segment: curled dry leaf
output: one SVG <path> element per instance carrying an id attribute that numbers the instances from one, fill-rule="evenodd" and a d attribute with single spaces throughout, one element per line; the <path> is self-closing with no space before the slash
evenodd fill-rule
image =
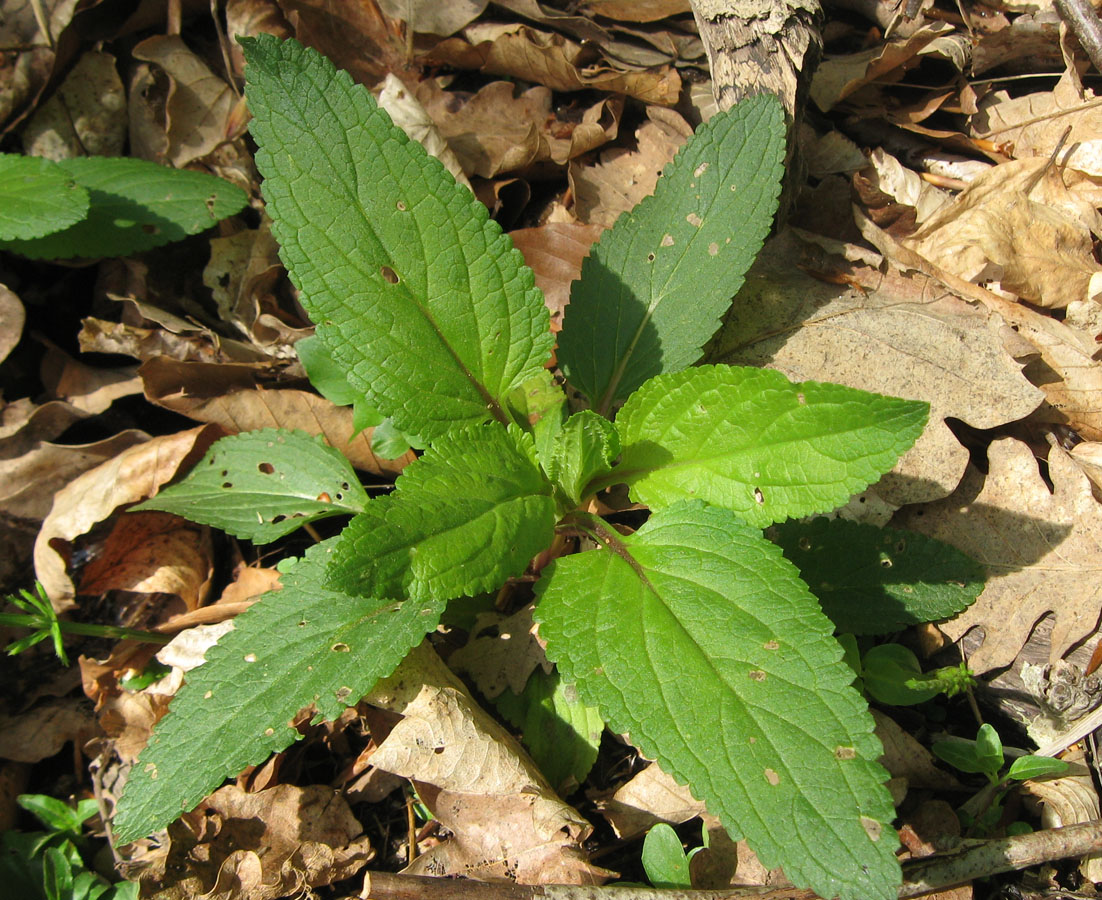
<path id="1" fill-rule="evenodd" d="M 1082 745 L 1078 745 L 1060 757 L 1066 762 L 1076 765 L 1078 772 L 1049 780 L 1027 781 L 1022 788 L 1026 795 L 1041 806 L 1040 817 L 1044 828 L 1056 828 L 1083 823 L 1096 822 L 1102 817 L 1098 794 L 1088 767 Z M 1102 880 L 1102 858 L 1095 855 L 1080 860 L 1079 869 L 1083 876 L 1092 880 Z"/>
<path id="2" fill-rule="evenodd" d="M 618 837 L 623 840 L 629 840 L 643 834 L 659 821 L 678 825 L 706 812 L 704 804 L 694 798 L 687 787 L 677 782 L 655 763 L 651 764 L 620 786 L 610 798 L 597 801 L 597 807 L 609 822 Z"/>
<path id="3" fill-rule="evenodd" d="M 1073 300 L 1085 299 L 1090 278 L 1102 269 L 1093 258 L 1093 233 L 1102 233 L 1102 218 L 1096 210 L 1102 203 L 1102 188 L 1079 171 L 1050 166 L 1047 159 L 1032 158 L 1000 164 L 979 176 L 952 203 L 928 218 L 921 228 L 901 242 L 939 267 L 971 282 L 996 281 L 1004 288 L 1039 306 L 1064 308 Z"/>
<path id="4" fill-rule="evenodd" d="M 365 698 L 369 703 L 404 715 L 370 759 L 381 770 L 415 779 L 420 797 L 453 837 L 419 857 L 406 871 L 413 874 L 456 875 L 485 879 L 504 878 L 527 884 L 549 883 L 600 884 L 610 874 L 588 862 L 582 846 L 592 829 L 578 812 L 558 798 L 520 746 L 492 717 L 485 713 L 429 646 L 423 644 L 406 658 L 391 677 L 383 681 Z"/>
<path id="5" fill-rule="evenodd" d="M 124 367 L 113 369 L 103 369 L 89 366 L 73 358 L 59 348 L 49 346 L 42 363 L 41 372 L 43 383 L 48 391 L 83 412 L 94 415 L 106 411 L 116 399 L 142 393 L 141 379 L 137 375 L 136 367 Z"/>
<path id="6" fill-rule="evenodd" d="M 38 4 L 30 0 L 10 0 L 4 4 L 3 17 L 0 21 L 0 46 L 11 49 L 7 52 L 4 67 L 0 72 L 0 135 L 5 134 L 19 123 L 46 87 L 53 73 L 57 57 L 56 42 L 68 26 L 79 5 L 78 0 L 46 0 Z M 38 19 L 38 12 L 42 12 L 50 35 L 43 34 Z"/>
<path id="7" fill-rule="evenodd" d="M 0 758 L 15 761 L 33 763 L 56 755 L 71 740 L 79 748 L 95 733 L 95 723 L 88 701 L 72 697 L 55 699 L 35 707 L 17 716 L 0 715 Z"/>
<path id="8" fill-rule="evenodd" d="M 673 68 L 666 66 L 652 72 L 623 72 L 597 62 L 588 49 L 560 35 L 541 32 L 526 26 L 503 28 L 481 41 L 478 29 L 468 29 L 466 38 L 452 37 L 436 45 L 428 55 L 426 62 L 453 65 L 459 68 L 480 70 L 488 74 L 507 76 L 541 84 L 555 91 L 597 90 L 611 93 L 622 93 L 648 103 L 671 106 L 678 101 L 682 80 Z"/>
<path id="9" fill-rule="evenodd" d="M 87 533 L 94 525 L 107 519 L 121 507 L 149 498 L 176 475 L 178 470 L 194 464 L 222 433 L 216 426 L 205 425 L 185 432 L 155 438 L 125 450 L 112 459 L 82 474 L 56 493 L 52 509 L 44 521 L 35 544 L 34 557 L 36 574 L 56 608 L 62 608 L 74 595 L 74 586 L 68 574 L 66 562 L 55 548 L 54 541 L 63 545 Z"/>
<path id="10" fill-rule="evenodd" d="M 894 523 L 948 542 L 984 565 L 988 580 L 978 600 L 966 611 L 939 627 L 955 641 L 974 628 L 983 628 L 984 641 L 969 659 L 969 665 L 977 674 L 1011 664 L 1041 617 L 1055 616 L 1048 661 L 1056 662 L 1075 644 L 1095 632 L 1102 607 L 1102 509 L 1092 495 L 1090 483 L 1065 451 L 1053 446 L 1048 453 L 1048 487 L 1030 447 L 1012 438 L 999 438 L 989 446 L 987 476 L 971 465 L 955 494 L 943 500 L 900 510 Z"/>
<path id="11" fill-rule="evenodd" d="M 313 889 L 351 877 L 375 855 L 346 802 L 332 789 L 318 784 L 303 788 L 284 784 L 249 794 L 233 784 L 219 789 L 198 807 L 169 828 L 169 849 L 138 875 L 141 883 L 159 889 L 156 896 L 165 900 L 272 900 L 289 896 L 306 896 Z"/>
<path id="12" fill-rule="evenodd" d="M 230 434 L 276 426 L 322 436 L 360 470 L 388 477 L 395 477 L 413 457 L 411 450 L 394 460 L 384 460 L 371 450 L 371 428 L 353 436 L 352 408 L 338 406 L 314 393 L 289 389 L 258 390 L 254 381 L 255 368 L 244 366 L 176 362 L 154 358 L 141 367 L 147 398 L 159 405 L 200 421 L 216 423 Z"/>
<path id="13" fill-rule="evenodd" d="M 238 98 L 227 84 L 212 72 L 206 64 L 190 50 L 178 35 L 157 35 L 140 42 L 132 51 L 135 58 L 157 64 L 168 76 L 170 84 L 164 110 L 167 145 L 165 156 L 175 167 L 180 168 L 213 152 L 229 135 L 229 123 Z"/>
<path id="14" fill-rule="evenodd" d="M 559 117 L 553 107 L 551 90 L 544 86 L 533 87 L 515 97 L 515 84 L 501 81 L 486 85 L 472 96 L 443 90 L 435 81 L 425 81 L 418 86 L 417 97 L 438 125 L 440 131 L 467 174 L 488 178 L 510 172 L 523 172 L 548 161 L 561 165 L 616 138 L 623 102 L 622 98 L 614 96 L 602 99 L 583 111 L 580 122 Z"/>
<path id="15" fill-rule="evenodd" d="M 460 30 L 480 16 L 488 4 L 488 0 L 450 0 L 446 4 L 433 0 L 378 0 L 379 8 L 393 19 L 408 22 L 416 32 L 444 36 L 449 36 Z"/>
<path id="16" fill-rule="evenodd" d="M 905 277 L 831 254 L 787 231 L 767 243 L 750 272 L 707 356 L 710 361 L 746 365 L 769 365 L 794 380 L 829 381 L 879 393 L 930 402 L 930 423 L 915 445 L 873 490 L 892 506 L 938 499 L 952 493 L 965 469 L 969 455 L 944 423 L 946 417 L 956 417 L 978 428 L 990 428 L 1028 416 L 1042 401 L 1042 393 L 1028 382 L 1002 345 L 999 318 L 964 302 L 925 277 Z"/>
<path id="17" fill-rule="evenodd" d="M 610 228 L 621 214 L 633 208 L 646 197 L 653 194 L 662 170 L 674 157 L 680 147 L 693 132 L 692 127 L 675 111 L 652 106 L 647 109 L 647 120 L 636 131 L 636 149 L 612 148 L 602 152 L 597 164 L 586 166 L 572 160 L 567 174 L 575 197 L 575 212 L 579 221 Z"/>

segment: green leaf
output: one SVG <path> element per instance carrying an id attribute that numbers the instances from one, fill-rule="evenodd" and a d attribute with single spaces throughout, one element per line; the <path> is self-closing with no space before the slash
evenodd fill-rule
<path id="1" fill-rule="evenodd" d="M 559 428 L 540 429 L 537 433 L 537 448 L 541 462 L 550 479 L 558 485 L 576 506 L 583 498 L 583 491 L 590 481 L 611 471 L 613 462 L 620 452 L 620 441 L 614 425 L 603 417 L 590 410 L 584 410 L 573 415 Z"/>
<path id="2" fill-rule="evenodd" d="M 329 572 L 330 586 L 350 593 L 394 597 L 449 599 L 495 589 L 509 577 L 521 574 L 531 559 L 552 542 L 556 508 L 551 496 L 552 488 L 536 464 L 532 438 L 513 425 L 507 430 L 491 424 L 473 427 L 447 435 L 403 470 L 392 494 L 376 498 L 345 528 Z"/>
<path id="3" fill-rule="evenodd" d="M 928 701 L 941 692 L 940 684 L 931 686 L 922 683 L 922 668 L 916 656 L 907 648 L 898 644 L 890 643 L 875 646 L 869 649 L 862 659 L 862 679 L 864 688 L 872 698 L 882 703 L 901 706 L 914 705 Z"/>
<path id="4" fill-rule="evenodd" d="M 1007 774 L 1008 778 L 1020 781 L 1065 774 L 1070 770 L 1071 766 L 1063 760 L 1050 757 L 1031 755 L 1027 755 L 1016 758 L 1011 765 Z"/>
<path id="5" fill-rule="evenodd" d="M 89 208 L 89 194 L 59 167 L 46 159 L 10 154 L 0 154 L 0 241 L 35 239 L 66 228 L 85 217 Z"/>
<path id="6" fill-rule="evenodd" d="M 882 396 L 838 385 L 813 382 L 792 383 L 777 371 L 720 365 L 703 366 L 651 379 L 629 399 L 616 420 L 623 447 L 620 463 L 602 483 L 627 482 L 632 499 L 658 509 L 692 496 L 734 511 L 749 524 L 763 526 L 787 518 L 829 511 L 879 478 L 918 437 L 926 421 L 929 404 Z"/>
<path id="7" fill-rule="evenodd" d="M 283 261 L 334 360 L 346 369 L 349 383 L 401 430 L 431 439 L 459 426 L 508 418 L 502 407 L 508 393 L 539 374 L 552 349 L 548 311 L 520 254 L 468 189 L 457 184 L 440 163 L 395 127 L 366 90 L 316 52 L 293 41 L 264 35 L 240 40 L 247 60 L 247 96 L 254 119 L 249 127 L 259 145 L 255 163 L 264 176 L 263 190 Z"/>
<path id="8" fill-rule="evenodd" d="M 810 522 L 790 521 L 771 527 L 769 535 L 797 568 L 838 630 L 855 634 L 882 634 L 901 630 L 911 625 L 948 619 L 970 606 L 984 587 L 984 570 L 979 564 L 952 546 L 917 533 L 877 527 L 845 520 L 818 518 Z"/>
<path id="9" fill-rule="evenodd" d="M 377 426 L 384 421 L 384 417 L 368 404 L 362 392 L 354 389 L 349 385 L 344 369 L 336 363 L 321 340 L 315 335 L 298 340 L 295 344 L 295 349 L 311 383 L 323 397 L 340 406 L 353 406 L 354 435 L 366 428 Z"/>
<path id="10" fill-rule="evenodd" d="M 992 775 L 998 772 L 998 767 L 990 771 L 985 762 L 981 761 L 977 752 L 976 742 L 968 740 L 955 739 L 935 742 L 931 745 L 931 751 L 934 755 L 962 772 L 973 774 L 985 774 Z"/>
<path id="11" fill-rule="evenodd" d="M 996 773 L 1002 768 L 1004 761 L 1004 755 L 1002 741 L 996 729 L 990 723 L 983 723 L 977 732 L 976 745 L 976 752 L 979 763 L 985 767 L 984 771 L 991 773 Z"/>
<path id="12" fill-rule="evenodd" d="M 692 888 L 688 859 L 685 853 L 680 839 L 669 824 L 660 821 L 649 830 L 644 840 L 641 859 L 644 869 L 651 884 L 657 888 Z"/>
<path id="13" fill-rule="evenodd" d="M 258 543 L 272 542 L 308 523 L 328 516 L 359 513 L 367 505 L 367 496 L 347 459 L 320 439 L 295 430 L 265 429 L 225 437 L 217 441 L 183 481 L 160 492 L 156 497 L 135 506 L 133 510 L 161 510 L 221 529 L 235 536 Z"/>
<path id="14" fill-rule="evenodd" d="M 192 670 L 131 771 L 113 823 L 117 841 L 126 843 L 163 827 L 196 804 L 229 777 L 287 747 L 300 735 L 288 724 L 299 711 L 313 703 L 318 719 L 332 719 L 369 692 L 378 680 L 391 674 L 413 646 L 437 626 L 444 602 L 397 602 L 349 596 L 323 587 L 324 570 L 336 542 L 332 538 L 309 549 L 303 558 L 281 564 L 283 589 L 269 593 L 234 620 L 234 629 L 209 650 L 204 664 Z"/>
<path id="15" fill-rule="evenodd" d="M 703 345 L 712 336 L 767 235 L 777 205 L 785 146 L 785 125 L 780 103 L 770 94 L 745 100 L 701 126 L 664 171 L 654 194 L 618 219 L 613 229 L 603 235 L 583 263 L 581 278 L 573 284 L 556 355 L 571 384 L 588 396 L 595 408 L 604 413 L 653 375 L 680 370 L 699 359 Z"/>
<path id="16" fill-rule="evenodd" d="M 73 885 L 73 876 L 71 862 L 61 849 L 54 847 L 48 847 L 44 854 L 43 865 L 45 894 L 48 900 L 71 900 Z"/>
<path id="17" fill-rule="evenodd" d="M 131 158 L 79 157 L 54 163 L 62 173 L 87 191 L 90 202 L 88 215 L 67 228 L 30 241 L 0 241 L 0 247 L 34 258 L 108 257 L 126 255 L 154 248 L 202 231 L 242 209 L 248 200 L 244 191 L 220 178 L 192 171 L 172 169 L 144 160 Z"/>
<path id="18" fill-rule="evenodd" d="M 564 683 L 557 673 L 548 674 L 538 667 L 530 676 L 523 692 L 518 695 L 507 689 L 493 701 L 507 721 L 521 732 L 521 740 L 549 783 L 565 797 L 584 782 L 597 757 L 604 724 L 598 711 L 580 700 L 574 685 Z"/>
<path id="19" fill-rule="evenodd" d="M 621 537 L 596 524 L 592 527 L 603 548 L 556 560 L 537 586 L 539 632 L 565 680 L 575 682 L 582 700 L 598 707 L 614 732 L 627 732 L 643 753 L 690 787 L 736 838 L 745 837 L 766 867 L 783 866 L 790 880 L 823 896 L 852 900 L 893 899 L 901 879 L 890 822 L 894 812 L 877 759 L 881 751 L 866 704 L 851 686 L 853 675 L 831 633 L 834 628 L 778 548 L 726 510 L 691 501 L 659 511 L 631 537 Z"/>

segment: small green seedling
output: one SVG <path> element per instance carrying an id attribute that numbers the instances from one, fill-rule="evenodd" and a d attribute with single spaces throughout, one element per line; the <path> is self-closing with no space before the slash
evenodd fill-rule
<path id="1" fill-rule="evenodd" d="M 85 157 L 55 161 L 10 154 L 0 154 L 0 248 L 38 259 L 96 258 L 128 255 L 173 242 L 206 229 L 243 208 L 249 198 L 241 189 L 219 178 L 196 172 L 168 168 L 145 160 L 129 158 Z"/>
<path id="2" fill-rule="evenodd" d="M 602 236 L 584 263 L 559 334 L 557 361 L 578 402 L 572 415 L 561 380 L 548 369 L 554 342 L 544 301 L 518 251 L 471 193 L 391 123 L 365 90 L 311 49 L 263 35 L 243 40 L 251 123 L 272 231 L 303 306 L 317 325 L 311 372 L 371 410 L 427 447 L 387 493 L 370 499 L 346 459 L 319 439 L 278 429 L 241 434 L 218 441 L 187 478 L 141 506 L 185 515 L 256 543 L 271 542 L 319 518 L 351 516 L 342 533 L 281 564 L 282 586 L 249 609 L 191 673 L 130 773 L 113 826 L 123 843 L 163 827 L 241 769 L 287 747 L 298 735 L 289 724 L 306 705 L 328 720 L 355 703 L 437 627 L 448 605 L 482 593 L 535 605 L 535 620 L 563 689 L 682 782 L 769 866 L 827 898 L 894 899 L 901 878 L 880 743 L 828 619 L 793 561 L 761 529 L 836 508 L 889 470 L 924 429 L 928 404 L 817 382 L 793 383 L 776 371 L 721 365 L 695 366 L 767 234 L 777 202 L 786 140 L 782 107 L 770 95 L 751 98 L 705 123 L 662 174 L 657 191 Z M 906 567 L 873 563 L 860 571 L 864 617 L 876 629 L 881 606 L 914 621 L 910 597 L 923 597 L 923 619 L 950 617 L 975 599 L 981 582 L 934 541 L 928 576 L 918 573 L 891 595 Z M 909 558 L 898 534 L 862 527 L 845 536 L 852 559 Z M 619 484 L 650 517 L 636 530 L 594 512 L 597 494 Z M 812 568 L 831 527 L 816 525 L 814 532 L 786 531 Z M 917 590 L 929 576 L 940 589 Z"/>
<path id="3" fill-rule="evenodd" d="M 858 672 L 865 690 L 870 697 L 884 704 L 898 706 L 916 705 L 927 701 L 940 694 L 951 697 L 969 690 L 977 683 L 965 664 L 940 668 L 924 673 L 915 654 L 905 646 L 892 642 L 871 647 L 863 656 Z"/>
<path id="4" fill-rule="evenodd" d="M 1003 744 L 996 730 L 992 725 L 986 723 L 980 726 L 975 740 L 956 739 L 936 742 L 931 747 L 933 754 L 964 773 L 984 775 L 990 784 L 962 810 L 962 822 L 968 826 L 977 828 L 986 833 L 997 824 L 1002 814 L 1002 800 L 1013 782 L 1058 776 L 1068 773 L 1071 767 L 1067 762 L 1054 758 L 1029 754 L 1016 757 L 1004 773 L 1005 758 Z"/>
<path id="5" fill-rule="evenodd" d="M 139 884 L 127 882 L 112 885 L 94 872 L 87 870 L 80 850 L 86 845 L 81 826 L 98 813 L 98 803 L 91 799 L 79 801 L 75 807 L 47 795 L 22 795 L 17 798 L 19 805 L 35 815 L 49 830 L 45 832 L 30 832 L 8 831 L 0 835 L 0 881 L 4 886 L 4 895 L 27 900 L 138 900 Z"/>
<path id="6" fill-rule="evenodd" d="M 677 888 L 688 889 L 692 887 L 690 871 L 690 864 L 693 857 L 707 847 L 708 837 L 707 828 L 702 828 L 704 845 L 687 852 L 683 848 L 681 841 L 674 829 L 667 823 L 658 823 L 649 830 L 644 841 L 642 853 L 642 863 L 650 883 L 657 888 Z"/>
<path id="7" fill-rule="evenodd" d="M 33 592 L 22 588 L 18 594 L 6 596 L 5 601 L 25 611 L 21 613 L 0 613 L 0 625 L 12 627 L 30 629 L 31 634 L 7 644 L 6 650 L 9 655 L 15 655 L 48 638 L 52 641 L 55 653 L 64 666 L 69 664 L 63 645 L 62 634 L 66 633 L 117 640 L 127 639 L 160 644 L 168 643 L 171 637 L 163 634 L 115 626 L 70 622 L 59 619 L 40 582 L 36 582 Z"/>

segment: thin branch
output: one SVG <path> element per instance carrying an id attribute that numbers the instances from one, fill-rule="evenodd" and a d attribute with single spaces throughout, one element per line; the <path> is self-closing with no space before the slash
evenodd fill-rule
<path id="1" fill-rule="evenodd" d="M 1083 49 L 1097 70 L 1102 72 L 1102 23 L 1088 0 L 1054 0 L 1059 15 L 1075 35 Z"/>

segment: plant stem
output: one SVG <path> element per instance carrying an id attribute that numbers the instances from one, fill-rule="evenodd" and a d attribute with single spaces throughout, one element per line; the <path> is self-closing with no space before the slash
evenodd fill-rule
<path id="1" fill-rule="evenodd" d="M 119 626 L 81 623 L 57 620 L 57 624 L 61 631 L 72 634 L 119 639 L 129 639 L 149 643 L 166 644 L 171 640 L 171 636 L 154 632 L 127 628 Z M 38 616 L 26 614 L 0 613 L 0 626 L 9 626 L 36 630 L 44 625 Z"/>

